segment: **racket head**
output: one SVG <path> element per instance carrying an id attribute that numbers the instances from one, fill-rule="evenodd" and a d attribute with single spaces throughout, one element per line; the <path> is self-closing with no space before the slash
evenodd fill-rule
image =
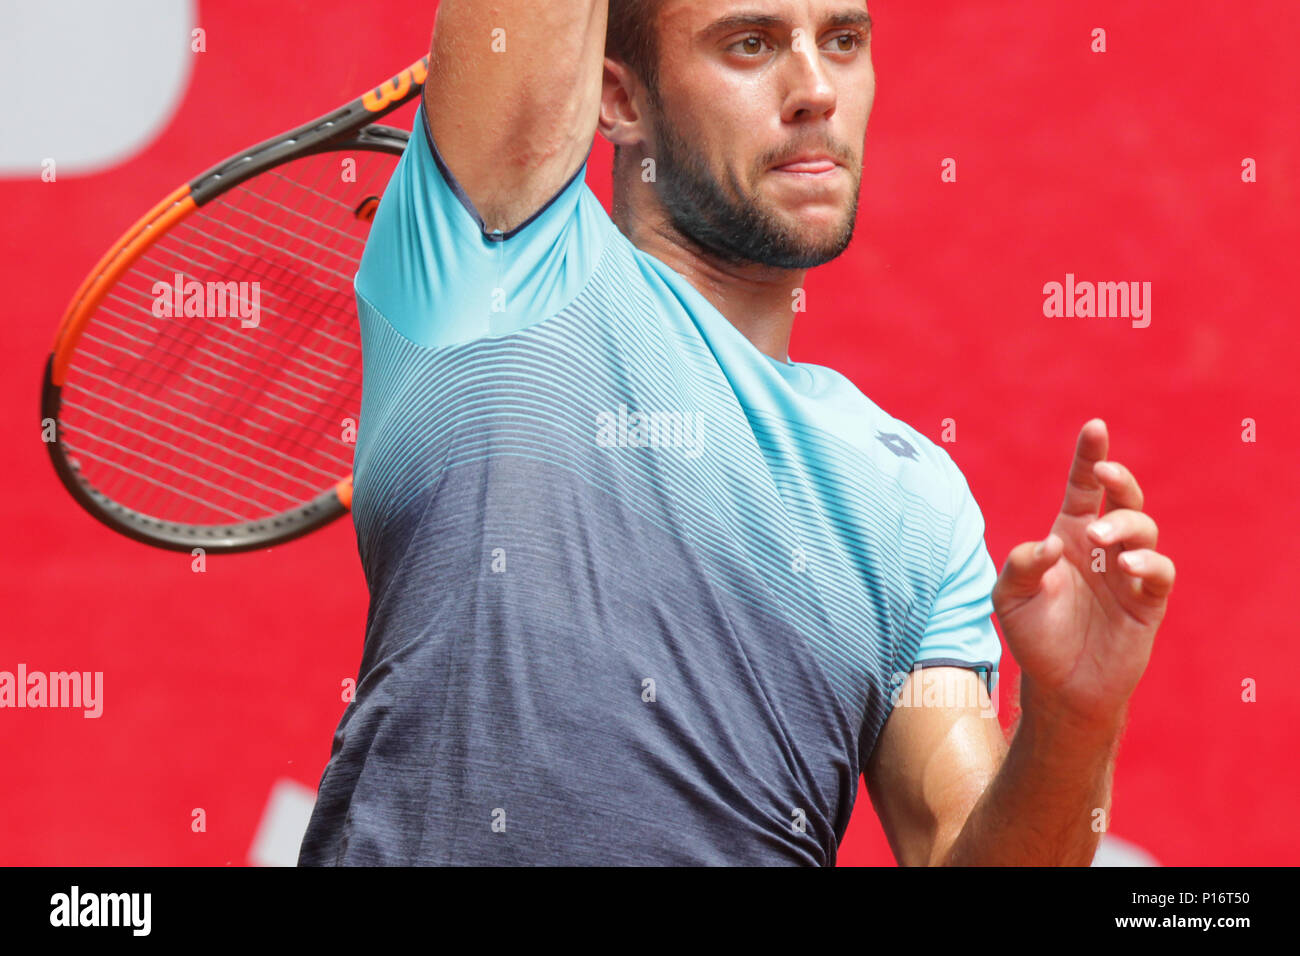
<path id="1" fill-rule="evenodd" d="M 191 184 L 170 194 L 115 244 L 75 296 L 47 364 L 42 397 L 42 420 L 54 427 L 47 445 L 56 473 L 76 501 L 107 526 L 140 542 L 172 550 L 232 553 L 268 547 L 308 534 L 349 512 L 351 459 L 360 409 L 361 357 L 352 283 L 375 208 L 407 139 L 404 130 L 369 126 L 358 134 L 285 158 L 198 203 Z"/>
<path id="2" fill-rule="evenodd" d="M 56 474 L 74 499 L 103 524 L 142 543 L 177 551 L 239 552 L 269 547 L 310 533 L 349 512 L 351 501 L 351 459 L 360 410 L 361 359 L 352 283 L 374 212 L 409 137 L 405 131 L 373 122 L 419 97 L 428 70 L 426 57 L 349 104 L 228 159 L 166 196 L 113 245 L 82 283 L 63 318 L 45 369 L 41 400 L 42 431 Z"/>

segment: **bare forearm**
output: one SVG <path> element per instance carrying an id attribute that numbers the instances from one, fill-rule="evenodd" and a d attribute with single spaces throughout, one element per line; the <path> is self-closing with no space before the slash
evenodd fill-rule
<path id="1" fill-rule="evenodd" d="M 1109 823 L 1113 769 L 1124 718 L 1123 712 L 1104 722 L 1082 722 L 1037 706 L 1030 695 L 1025 697 L 1022 717 L 1002 766 L 972 811 L 945 859 L 946 865 L 1090 865 L 1101 836 Z"/>

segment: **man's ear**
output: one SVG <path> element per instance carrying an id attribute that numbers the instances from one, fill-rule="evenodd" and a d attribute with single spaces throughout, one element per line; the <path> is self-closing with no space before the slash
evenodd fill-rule
<path id="1" fill-rule="evenodd" d="M 639 104 L 644 102 L 644 88 L 636 74 L 627 66 L 619 61 L 606 57 L 604 63 L 600 109 L 597 127 L 598 132 L 615 147 L 633 147 L 645 140 L 642 111 Z"/>

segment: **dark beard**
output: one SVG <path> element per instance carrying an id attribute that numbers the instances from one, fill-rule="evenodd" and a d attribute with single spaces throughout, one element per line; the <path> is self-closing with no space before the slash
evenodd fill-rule
<path id="1" fill-rule="evenodd" d="M 702 156 L 679 137 L 660 109 L 656 121 L 660 145 L 655 176 L 657 191 L 673 226 L 707 252 L 728 263 L 744 264 L 753 263 L 790 270 L 817 267 L 839 256 L 852 240 L 858 199 L 855 185 L 850 213 L 842 230 L 825 243 L 811 244 L 765 212 L 758 203 L 736 198 L 745 195 L 732 174 L 728 173 L 729 194 L 709 170 Z"/>

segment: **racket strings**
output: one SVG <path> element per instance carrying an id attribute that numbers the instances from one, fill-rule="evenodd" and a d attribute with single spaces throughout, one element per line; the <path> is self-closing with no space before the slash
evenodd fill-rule
<path id="1" fill-rule="evenodd" d="M 244 476 L 250 482 L 257 484 L 255 476 L 259 470 L 270 472 L 284 481 L 281 486 L 261 485 L 268 494 L 285 496 L 286 507 L 336 478 L 336 470 L 315 469 L 313 482 L 301 484 L 296 494 L 287 493 L 284 486 L 299 480 L 298 476 L 265 457 L 253 457 L 268 451 L 266 445 L 255 441 L 245 435 L 221 429 L 227 444 L 222 444 L 193 433 L 208 424 L 196 414 L 149 400 L 159 412 L 190 420 L 191 429 L 187 431 L 178 428 L 176 421 L 150 415 L 139 407 L 129 407 L 106 397 L 102 404 L 110 406 L 120 414 L 112 419 L 98 411 L 84 407 L 80 412 L 137 437 L 151 437 L 156 446 L 184 453 L 187 461 L 199 460 L 232 477 Z M 213 457 L 206 459 L 192 448 L 181 449 L 165 438 L 169 435 L 187 437 L 205 446 Z M 270 449 L 283 465 L 295 465 L 300 461 L 278 449 Z M 152 433 L 123 423 L 136 418 L 155 428 Z M 107 377 L 84 373 L 93 381 L 97 379 L 106 391 L 114 383 Z M 244 466 L 244 471 L 239 473 L 229 470 L 224 460 Z M 240 444 L 249 446 L 249 455 L 237 451 Z M 143 451 L 133 452 L 144 458 Z M 167 465 L 174 470 L 176 465 Z"/>
<path id="2" fill-rule="evenodd" d="M 288 323 L 297 323 L 299 319 L 294 310 L 302 306 L 302 301 L 295 303 L 272 291 L 265 281 L 261 290 L 262 314 L 268 318 Z M 199 255 L 190 257 L 174 254 L 174 250 L 160 250 L 163 255 L 171 254 L 171 261 L 165 262 L 159 257 L 151 257 L 151 261 L 169 271 L 177 272 L 210 270 L 218 266 L 215 261 L 202 262 Z M 334 362 L 341 372 L 349 367 L 325 353 L 316 352 L 311 357 L 324 361 Z M 324 309 L 330 309 L 336 304 L 332 295 L 319 303 Z M 323 328 L 318 328 L 316 334 L 328 341 L 334 338 Z M 268 299 L 276 303 L 276 307 L 268 308 L 265 303 Z M 347 345 L 346 340 L 336 339 L 334 345 Z M 184 243 L 185 239 L 177 237 L 175 243 Z"/>
<path id="3" fill-rule="evenodd" d="M 101 303 L 78 344 L 64 388 L 60 438 L 91 484 L 117 503 L 165 520 L 193 524 L 221 524 L 267 518 L 312 499 L 350 472 L 353 446 L 345 437 L 345 420 L 360 421 L 361 359 L 352 283 L 370 225 L 355 212 L 368 198 L 380 196 L 398 158 L 392 154 L 350 149 L 300 158 L 263 173 L 210 202 L 165 234 L 122 276 Z M 348 159 L 355 162 L 355 177 L 341 175 Z"/>
<path id="4" fill-rule="evenodd" d="M 139 303 L 129 303 L 122 296 L 111 294 L 105 300 L 115 300 L 122 307 L 117 309 L 101 306 L 104 312 L 120 321 L 119 336 L 137 347 L 147 344 L 150 335 L 157 336 L 157 328 L 148 326 L 132 316 Z M 306 363 L 298 356 L 294 361 L 303 367 L 297 372 L 286 369 L 286 376 L 295 377 L 308 387 L 317 384 L 306 372 L 329 375 L 335 384 L 344 381 L 350 372 L 349 368 L 336 358 L 317 351 L 305 349 L 320 364 L 313 366 Z M 216 376 L 234 377 L 252 353 L 229 342 L 217 343 L 228 350 L 228 354 L 221 354 L 213 348 L 196 346 L 195 350 L 211 359 L 214 364 L 205 367 Z M 116 344 L 104 341 L 104 347 L 117 350 L 128 356 L 136 357 L 126 349 L 126 343 Z M 276 318 L 277 312 L 263 308 L 261 314 Z M 132 326 L 141 334 L 132 336 L 124 330 Z M 219 371 L 216 365 L 224 365 L 228 370 L 224 373 Z"/>
<path id="5" fill-rule="evenodd" d="M 289 312 L 307 318 L 287 328 L 282 340 L 295 346 L 274 356 L 283 373 L 285 356 L 305 356 L 304 361 L 314 363 L 313 378 L 321 377 L 323 355 L 334 353 L 340 366 L 352 368 L 344 389 L 337 382 L 322 399 L 347 393 L 348 406 L 359 415 L 360 389 L 360 359 L 352 282 L 369 229 L 351 213 L 360 200 L 353 189 L 348 192 L 349 201 L 321 202 L 328 189 L 346 185 L 341 168 L 349 158 L 326 153 L 313 176 L 290 175 L 289 167 L 276 168 L 246 184 L 246 188 L 227 194 L 222 225 L 245 236 L 255 243 L 273 245 L 291 256 L 301 268 L 290 270 L 292 282 L 285 284 L 297 300 Z M 317 446 L 314 440 L 320 428 L 341 429 L 344 407 L 335 401 L 319 426 L 302 417 L 303 427 L 282 432 L 283 439 L 303 453 Z M 334 244 L 347 246 L 336 253 L 347 262 L 346 271 L 331 270 L 304 254 L 304 246 L 316 251 L 327 247 L 332 236 Z M 287 388 L 286 375 L 282 375 L 270 397 L 282 397 Z M 275 293 L 284 277 L 275 273 L 263 283 Z M 249 207 L 270 205 L 272 211 L 253 216 Z M 346 340 L 328 333 L 332 325 L 347 331 Z M 388 177 L 362 194 L 378 194 Z M 256 398 L 246 393 L 258 383 L 249 380 L 241 400 Z M 209 230 L 215 240 L 225 240 L 221 228 Z M 310 266 L 317 265 L 330 275 L 324 279 Z M 287 267 L 280 265 L 276 273 L 284 273 Z M 273 414 L 270 401 L 264 410 Z M 384 166 L 391 173 L 391 159 Z M 304 442 L 303 432 L 312 429 Z M 310 348 L 308 341 L 321 344 Z"/>

